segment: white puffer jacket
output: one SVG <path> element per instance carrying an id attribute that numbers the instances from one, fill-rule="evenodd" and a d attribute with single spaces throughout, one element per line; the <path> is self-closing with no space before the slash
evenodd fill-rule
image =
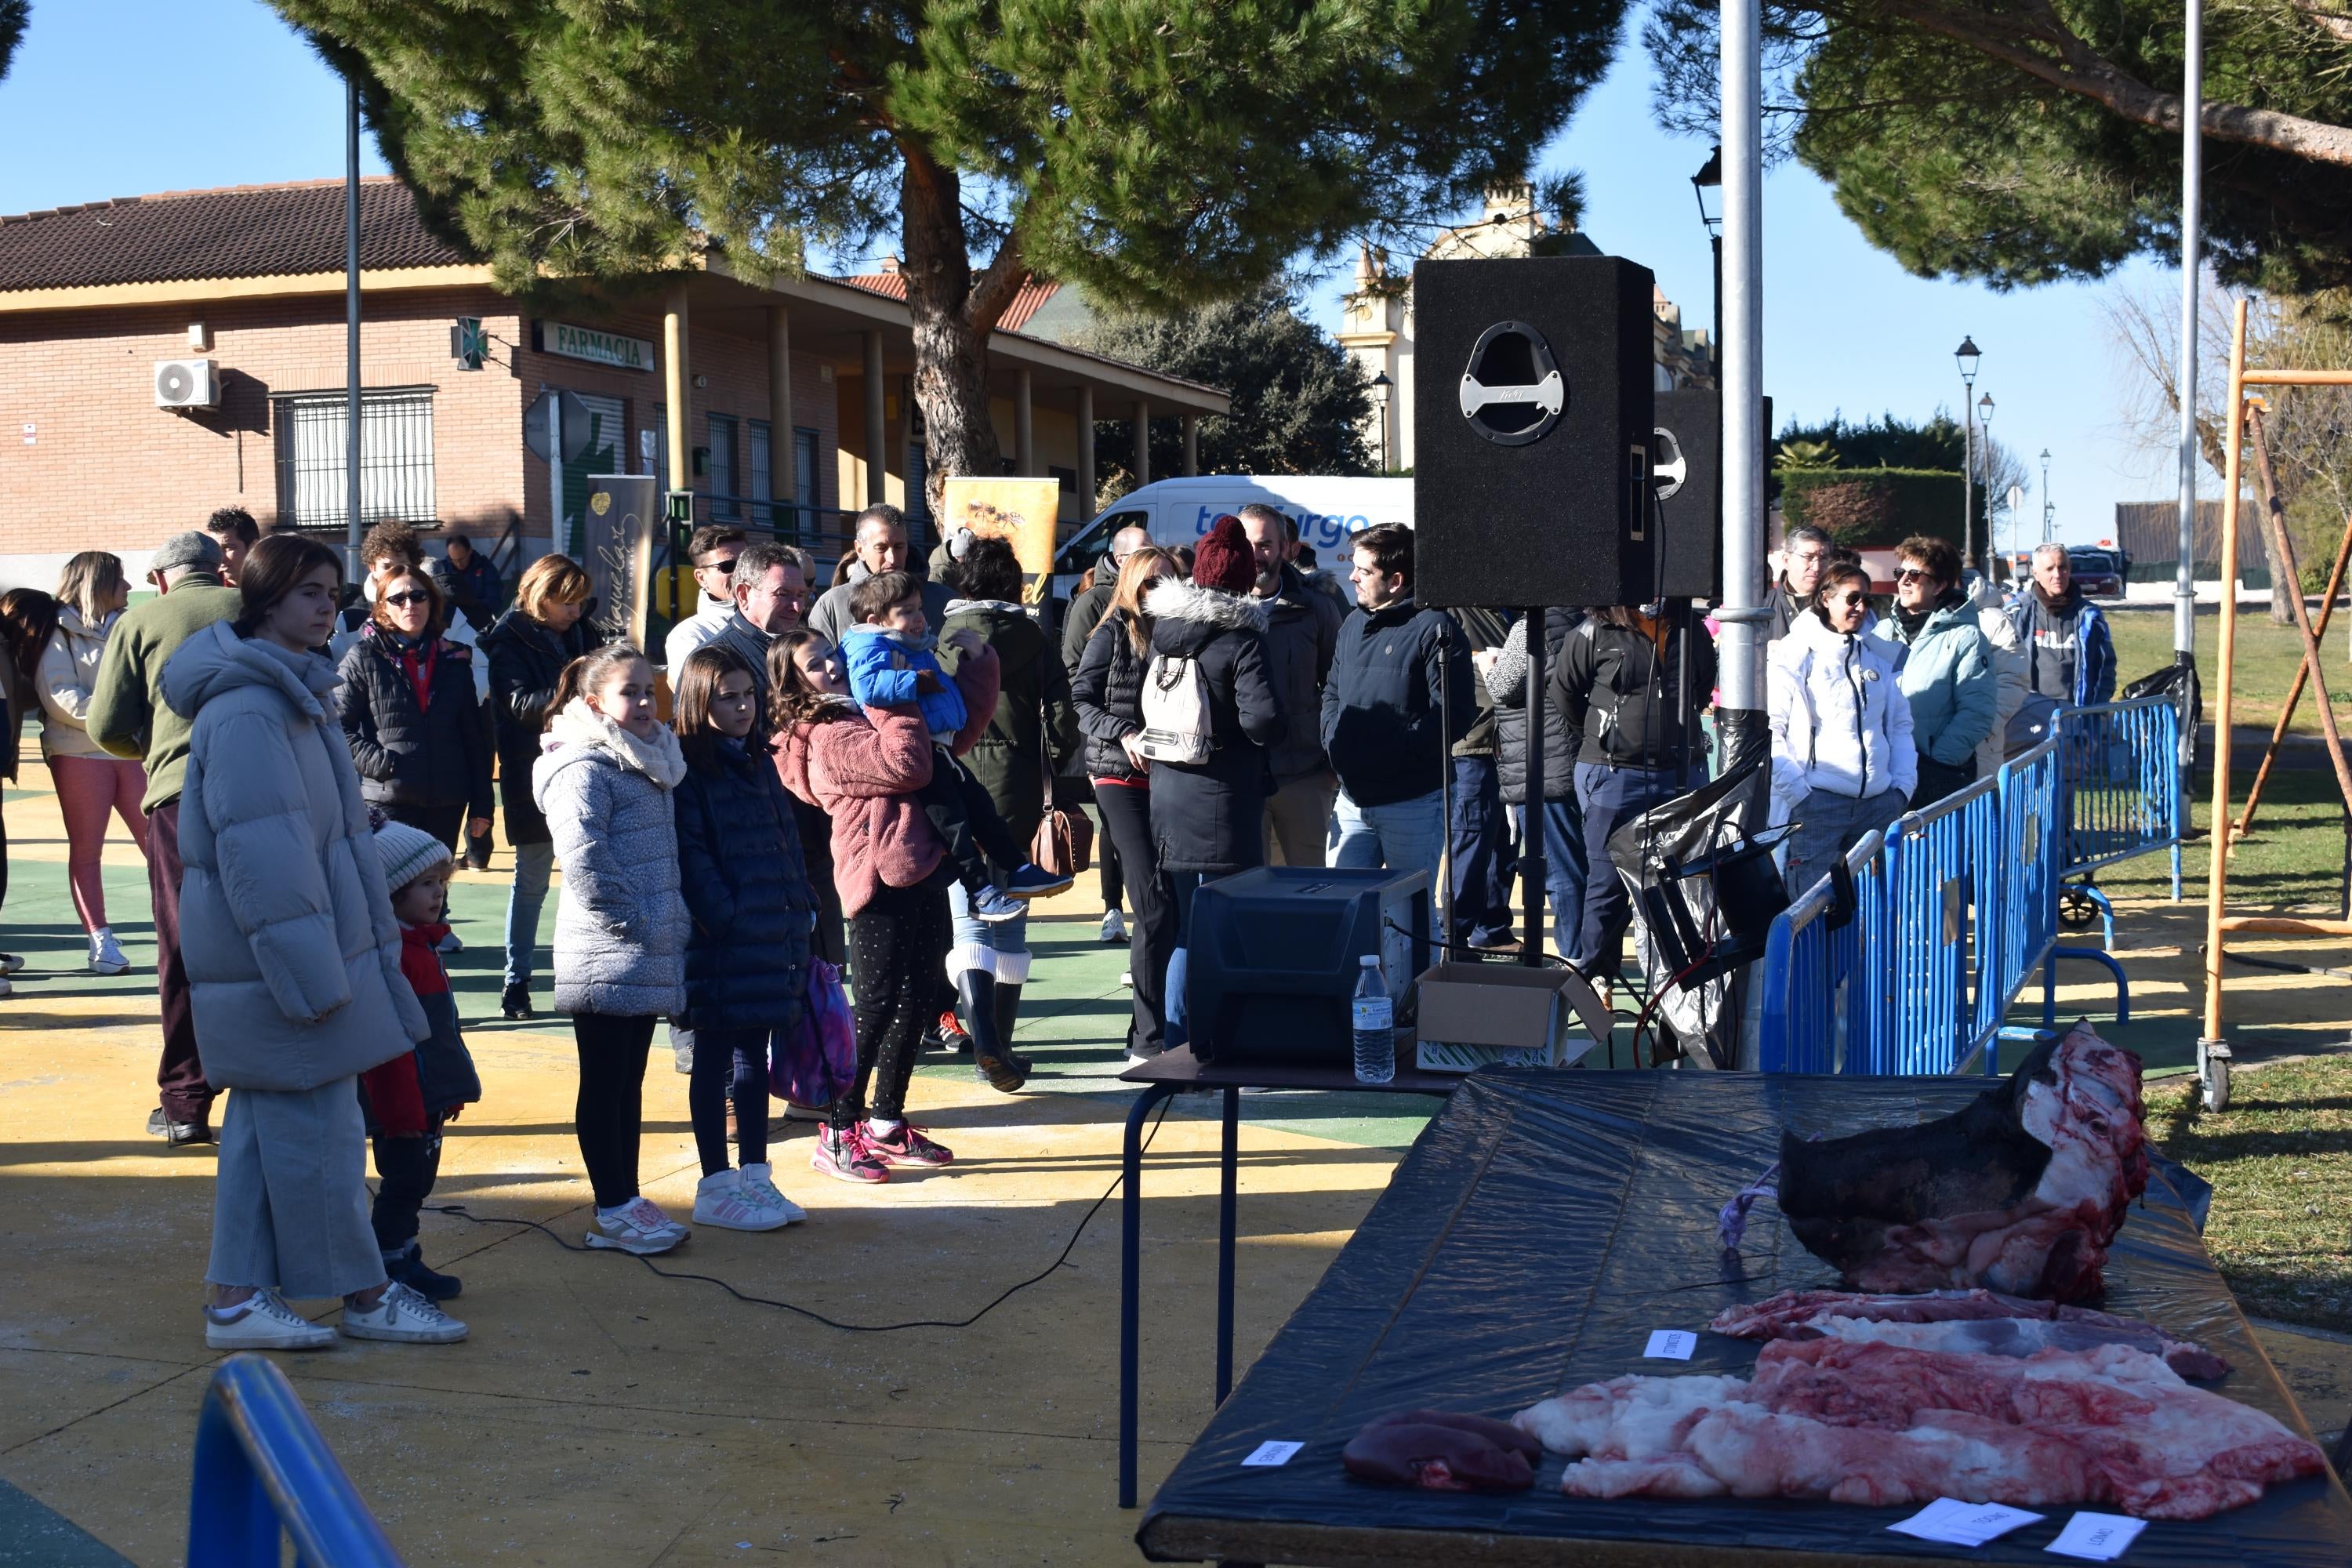
<path id="1" fill-rule="evenodd" d="M 239 637 L 225 621 L 197 631 L 171 657 L 159 683 L 163 701 L 193 723 L 184 791 L 180 798 L 179 843 L 185 868 L 181 897 L 181 936 L 204 1069 L 214 1088 L 303 1091 L 346 1079 L 402 1054 L 430 1035 L 430 1025 L 400 969 L 401 935 L 333 696 L 340 677 L 325 658 Z"/>
<path id="2" fill-rule="evenodd" d="M 1772 737 L 1774 795 L 1790 806 L 1813 791 L 1866 799 L 1893 787 L 1907 797 L 1916 790 L 1917 763 L 1910 710 L 1895 681 L 1897 664 L 1885 639 L 1836 633 L 1811 610 L 1796 616 L 1790 634 L 1768 648 L 1768 713 Z"/>
<path id="3" fill-rule="evenodd" d="M 86 731 L 86 718 L 107 639 L 122 612 L 109 615 L 94 630 L 88 626 L 79 610 L 70 605 L 60 605 L 56 629 L 39 661 L 37 675 L 43 721 L 41 747 L 44 758 L 67 757 L 112 759 Z"/>
<path id="4" fill-rule="evenodd" d="M 550 721 L 533 773 L 533 798 L 544 813 L 563 874 L 554 940 L 554 1001 L 561 1012 L 654 1017 L 683 1012 L 685 952 L 691 921 L 680 890 L 680 868 L 672 792 L 686 774 L 686 763 L 673 732 L 660 724 L 642 742 L 576 697 Z"/>

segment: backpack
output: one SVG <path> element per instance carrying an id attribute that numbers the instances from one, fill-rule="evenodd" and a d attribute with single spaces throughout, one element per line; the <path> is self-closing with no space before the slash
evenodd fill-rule
<path id="1" fill-rule="evenodd" d="M 1138 738 L 1138 749 L 1152 761 L 1192 765 L 1205 763 L 1213 749 L 1208 683 L 1195 657 L 1155 653 L 1147 670 L 1140 693 L 1140 714 L 1143 727 Z"/>

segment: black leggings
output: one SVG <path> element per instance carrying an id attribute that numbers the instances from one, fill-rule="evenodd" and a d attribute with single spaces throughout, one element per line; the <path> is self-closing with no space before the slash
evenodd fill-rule
<path id="1" fill-rule="evenodd" d="M 378 1133 L 373 1142 L 379 1181 L 370 1220 L 380 1248 L 388 1254 L 417 1238 L 420 1210 L 435 1186 L 443 1142 L 441 1123 L 435 1119 L 422 1136 Z"/>
<path id="2" fill-rule="evenodd" d="M 724 1133 L 724 1114 L 730 1089 L 737 1120 L 737 1148 L 741 1166 L 765 1163 L 769 1106 L 768 1053 L 769 1031 L 763 1028 L 697 1029 L 688 1094 L 690 1120 L 704 1175 L 712 1175 L 730 1168 Z"/>
<path id="3" fill-rule="evenodd" d="M 642 1116 L 643 1079 L 656 1019 L 652 1016 L 626 1016 L 581 1013 L 572 1017 L 581 1079 L 575 1106 L 575 1128 L 583 1157 L 599 1209 L 618 1208 L 638 1196 L 638 1154 Z"/>
<path id="4" fill-rule="evenodd" d="M 1172 887 L 1158 871 L 1156 845 L 1151 832 L 1150 791 L 1112 784 L 1097 784 L 1096 797 L 1107 845 L 1119 854 L 1133 916 L 1128 967 L 1132 980 L 1132 1021 L 1129 1044 L 1152 1054 L 1164 1045 L 1164 970 L 1178 942 L 1177 911 Z"/>
<path id="5" fill-rule="evenodd" d="M 947 892 L 933 888 L 895 889 L 884 885 L 847 925 L 856 984 L 856 1079 L 852 1088 L 829 1109 L 829 1125 L 844 1131 L 868 1110 L 869 1088 L 871 1114 L 889 1121 L 900 1118 L 923 1031 L 938 1015 L 937 997 L 952 934 Z"/>

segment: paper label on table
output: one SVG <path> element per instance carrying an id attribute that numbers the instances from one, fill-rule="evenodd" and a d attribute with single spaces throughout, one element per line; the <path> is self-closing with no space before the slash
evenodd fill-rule
<path id="1" fill-rule="evenodd" d="M 2110 1561 L 2121 1555 L 2145 1526 L 2145 1520 L 2095 1512 L 2076 1512 L 2056 1538 L 2043 1549 L 2047 1552 L 2093 1561 Z"/>
<path id="2" fill-rule="evenodd" d="M 1279 1467 L 1286 1464 L 1303 1447 L 1303 1442 L 1269 1440 L 1263 1443 L 1241 1462 L 1244 1467 Z"/>
<path id="3" fill-rule="evenodd" d="M 2021 1526 L 2042 1519 L 2042 1515 L 1995 1503 L 1972 1503 L 1952 1499 L 1939 1499 L 1914 1517 L 1888 1527 L 1893 1531 L 1939 1542 L 1976 1547 Z"/>
<path id="4" fill-rule="evenodd" d="M 1650 1332 L 1643 1355 L 1645 1359 L 1690 1360 L 1696 1347 L 1696 1334 L 1690 1331 L 1661 1330 Z"/>

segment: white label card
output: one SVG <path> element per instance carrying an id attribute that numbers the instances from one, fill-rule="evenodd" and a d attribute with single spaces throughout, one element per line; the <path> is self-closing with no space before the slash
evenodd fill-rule
<path id="1" fill-rule="evenodd" d="M 1939 1499 L 1917 1514 L 1888 1528 L 1922 1539 L 1971 1547 L 1979 1546 L 2023 1525 L 2039 1521 L 2044 1516 L 1995 1503 L 1972 1503 L 1952 1499 Z"/>
<path id="2" fill-rule="evenodd" d="M 1696 1334 L 1690 1331 L 1672 1330 L 1652 1331 L 1648 1338 L 1643 1354 L 1645 1359 L 1665 1359 L 1687 1361 L 1692 1357 L 1696 1342 Z"/>
<path id="3" fill-rule="evenodd" d="M 2092 1512 L 2076 1512 L 2060 1533 L 2044 1550 L 2053 1553 L 2092 1561 L 2111 1561 L 2120 1556 L 2146 1526 L 2146 1521 L 2130 1517 Z"/>
<path id="4" fill-rule="evenodd" d="M 1269 1440 L 1265 1442 L 1240 1462 L 1244 1467 L 1279 1467 L 1286 1464 L 1303 1447 L 1303 1442 Z"/>

